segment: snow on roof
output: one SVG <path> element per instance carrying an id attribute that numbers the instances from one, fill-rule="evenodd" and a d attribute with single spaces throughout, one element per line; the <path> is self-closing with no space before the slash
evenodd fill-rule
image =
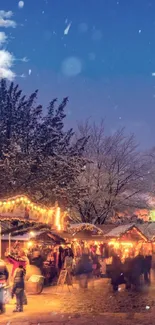
<path id="1" fill-rule="evenodd" d="M 136 227 L 150 240 L 154 240 L 155 238 L 155 222 L 148 222 L 141 224 Z"/>
<path id="2" fill-rule="evenodd" d="M 103 231 L 99 228 L 96 226 L 92 224 L 86 223 L 79 223 L 81 224 L 75 223 L 77 224 L 73 224 L 70 226 L 70 230 L 73 234 L 73 232 L 76 233 L 80 232 L 81 231 L 88 231 L 93 232 L 99 235 L 103 235 Z"/>
<path id="3" fill-rule="evenodd" d="M 33 236 L 29 234 L 31 233 L 25 233 L 25 234 L 17 236 L 11 236 L 11 241 L 29 241 L 32 237 Z M 9 240 L 9 235 L 2 235 L 2 240 L 7 241 Z"/>
<path id="4" fill-rule="evenodd" d="M 129 230 L 133 228 L 134 227 L 139 228 L 137 227 L 136 227 L 134 223 L 130 223 L 132 224 L 121 225 L 116 227 L 106 234 L 104 235 L 107 237 L 119 237 L 125 233 Z"/>
<path id="5" fill-rule="evenodd" d="M 117 225 L 111 224 L 104 224 L 102 225 L 95 225 L 100 229 L 101 229 L 104 235 L 105 235 L 111 231 L 115 228 L 117 227 Z"/>

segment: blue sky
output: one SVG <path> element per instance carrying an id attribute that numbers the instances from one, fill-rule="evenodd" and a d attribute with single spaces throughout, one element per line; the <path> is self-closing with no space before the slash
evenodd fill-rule
<path id="1" fill-rule="evenodd" d="M 1 17 L 5 20 L 13 20 L 17 27 L 4 27 L 3 22 L 0 18 L 0 32 L 5 33 L 8 38 L 1 46 L 0 50 L 8 52 L 15 56 L 9 70 L 14 72 L 15 82 L 18 82 L 27 94 L 35 89 L 39 89 L 39 101 L 45 105 L 51 98 L 58 97 L 60 101 L 63 96 L 69 96 L 70 101 L 67 110 L 67 122 L 69 126 L 75 125 L 77 120 L 81 120 L 91 116 L 98 121 L 102 117 L 106 119 L 107 132 L 114 132 L 119 126 L 125 126 L 128 132 L 135 132 L 138 140 L 143 148 L 154 146 L 155 130 L 154 126 L 155 116 L 155 76 L 151 75 L 155 72 L 155 1 L 142 0 L 25 0 L 21 8 L 17 0 L 0 0 L 0 10 L 7 12 L 12 10 L 13 16 Z"/>

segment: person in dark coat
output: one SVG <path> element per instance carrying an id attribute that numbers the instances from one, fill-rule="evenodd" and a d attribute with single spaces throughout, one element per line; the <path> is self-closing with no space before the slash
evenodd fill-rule
<path id="1" fill-rule="evenodd" d="M 60 245 L 59 249 L 58 262 L 58 268 L 59 272 L 60 272 L 63 266 L 64 260 L 64 250 Z"/>
<path id="2" fill-rule="evenodd" d="M 93 270 L 92 266 L 92 262 L 88 254 L 84 253 L 83 253 L 76 267 L 75 271 L 75 275 L 79 277 L 79 286 L 82 288 L 87 288 L 88 286 L 88 279 L 91 275 Z"/>
<path id="3" fill-rule="evenodd" d="M 146 255 L 144 258 L 144 280 L 145 284 L 149 285 L 151 281 L 150 276 L 151 269 L 152 263 L 152 258 L 151 253 L 150 255 Z"/>
<path id="4" fill-rule="evenodd" d="M 13 298 L 15 294 L 16 298 L 16 310 L 15 308 L 14 312 L 23 312 L 23 308 L 24 294 L 25 282 L 24 284 L 25 271 L 23 267 L 23 265 L 18 265 L 20 266 L 16 269 L 14 279 L 12 291 L 12 298 Z"/>
<path id="5" fill-rule="evenodd" d="M 101 264 L 100 266 L 98 255 L 94 252 L 91 253 L 91 259 L 93 264 L 92 268 L 93 266 L 93 275 L 96 276 L 100 276 L 101 274 L 100 270 Z"/>
<path id="6" fill-rule="evenodd" d="M 135 289 L 139 289 L 140 285 L 140 277 L 143 273 L 144 271 L 144 257 L 141 253 L 141 252 L 135 257 L 134 258 L 132 263 L 131 276 L 132 280 L 132 284 L 137 288 Z"/>
<path id="7" fill-rule="evenodd" d="M 113 252 L 111 268 L 110 276 L 111 278 L 111 283 L 113 287 L 113 290 L 116 291 L 118 290 L 118 286 L 123 282 L 123 275 L 122 271 L 123 269 L 123 265 L 122 265 L 120 257 L 115 253 Z"/>

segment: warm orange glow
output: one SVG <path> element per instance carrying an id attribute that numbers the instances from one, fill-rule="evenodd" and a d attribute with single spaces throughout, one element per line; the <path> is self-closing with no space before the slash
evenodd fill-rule
<path id="1" fill-rule="evenodd" d="M 31 236 L 35 236 L 35 234 L 32 230 L 30 233 Z"/>
<path id="2" fill-rule="evenodd" d="M 60 209 L 58 206 L 56 209 L 56 216 L 55 225 L 58 231 L 59 230 L 60 232 L 61 228 L 60 217 Z"/>
<path id="3" fill-rule="evenodd" d="M 32 247 L 33 244 L 30 240 L 27 244 L 27 245 L 29 248 Z"/>
<path id="4" fill-rule="evenodd" d="M 23 195 L 24 196 L 19 196 L 13 197 L 9 199 L 3 200 L 0 201 L 0 212 L 1 214 L 6 213 L 7 208 L 9 213 L 11 216 L 11 213 L 15 214 L 17 208 L 18 212 L 18 216 L 19 214 L 19 206 L 22 205 L 21 213 L 23 213 L 24 209 L 27 208 L 27 212 L 28 212 L 30 217 L 34 218 L 34 220 L 39 220 L 44 223 L 54 223 L 57 229 L 57 230 L 61 230 L 64 223 L 64 217 L 66 212 L 61 213 L 61 212 L 60 208 L 56 205 L 55 207 L 49 207 L 49 208 L 42 206 L 40 206 L 34 203 L 27 197 Z M 12 208 L 12 211 L 10 212 L 9 208 Z M 5 207 L 5 208 L 4 212 L 2 209 Z"/>
<path id="5" fill-rule="evenodd" d="M 111 241 L 107 244 L 110 246 L 115 246 L 113 247 L 118 248 L 120 246 L 124 246 L 133 247 L 133 243 L 129 242 L 123 242 L 115 241 Z"/>

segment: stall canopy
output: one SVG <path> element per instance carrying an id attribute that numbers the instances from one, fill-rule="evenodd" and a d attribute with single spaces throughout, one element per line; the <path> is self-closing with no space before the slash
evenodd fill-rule
<path id="1" fill-rule="evenodd" d="M 65 243 L 65 240 L 57 234 L 56 233 L 49 230 L 45 230 L 43 231 L 39 231 L 33 232 L 27 233 L 29 232 L 22 234 L 24 235 L 17 235 L 11 236 L 11 241 L 18 241 L 29 242 L 33 241 L 43 243 L 44 245 L 48 243 L 49 244 L 53 243 L 58 244 Z M 9 239 L 9 235 L 5 234 L 7 235 L 3 235 L 2 239 L 5 241 L 8 241 Z"/>
<path id="2" fill-rule="evenodd" d="M 38 242 L 42 242 L 43 244 L 48 243 L 50 244 L 52 242 L 59 245 L 61 244 L 65 244 L 65 240 L 57 234 L 51 231 L 43 231 L 45 232 L 41 232 L 37 234 L 29 240 L 32 240 Z"/>
<path id="3" fill-rule="evenodd" d="M 70 227 L 68 231 L 68 235 L 66 232 L 66 238 L 71 239 L 76 239 L 74 238 L 81 240 L 103 240 L 103 231 L 94 225 L 93 224 L 85 223 L 81 223 L 79 224 L 74 224 L 70 225 Z"/>

